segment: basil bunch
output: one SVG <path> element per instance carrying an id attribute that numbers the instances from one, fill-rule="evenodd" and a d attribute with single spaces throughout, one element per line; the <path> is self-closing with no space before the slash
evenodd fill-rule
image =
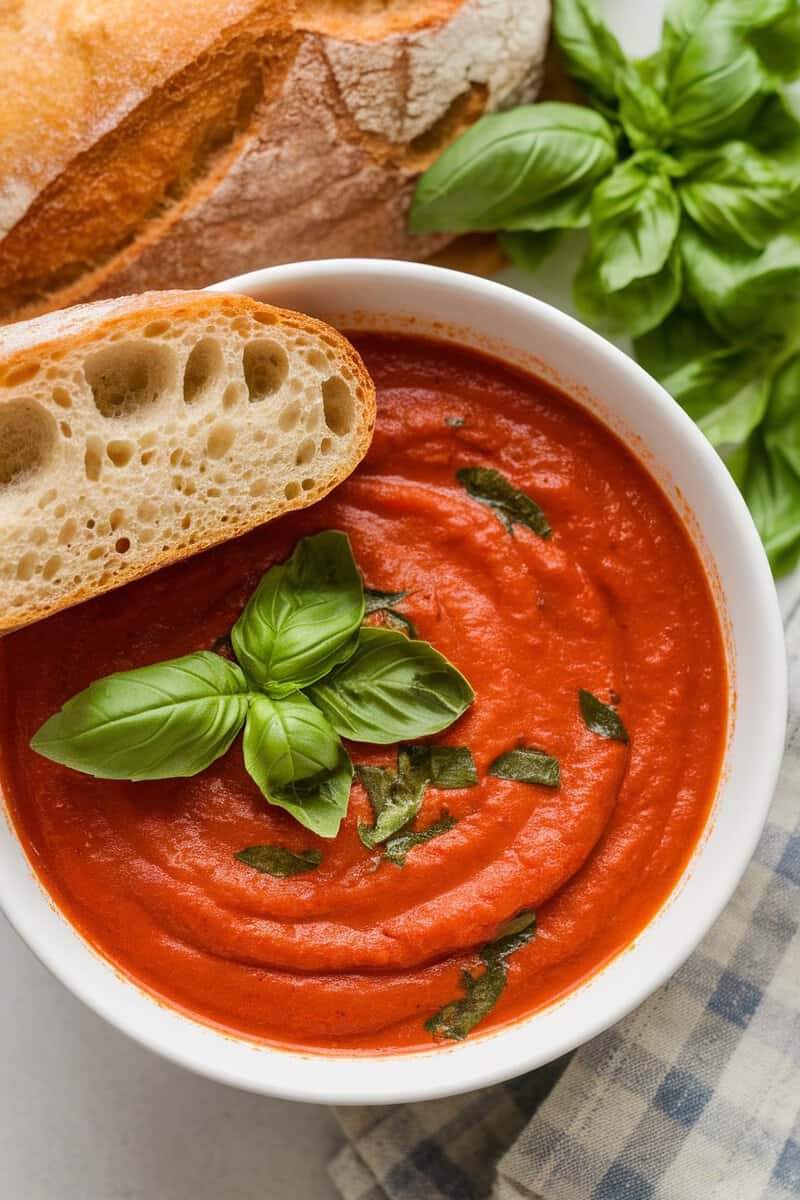
<path id="1" fill-rule="evenodd" d="M 590 242 L 573 284 L 576 307 L 588 322 L 610 335 L 632 335 L 637 355 L 698 422 L 728 462 L 747 499 L 777 574 L 791 568 L 800 556 L 800 427 L 796 336 L 800 331 L 800 124 L 786 100 L 783 84 L 800 76 L 800 3 L 796 0 L 667 0 L 660 50 L 646 60 L 630 61 L 596 12 L 594 0 L 554 0 L 554 32 L 567 67 L 594 107 L 548 102 L 484 117 L 448 148 L 421 179 L 410 212 L 410 228 L 417 232 L 502 231 L 501 244 L 515 264 L 532 270 L 553 247 L 562 231 L 586 227 Z"/>
<path id="2" fill-rule="evenodd" d="M 266 571 L 231 633 L 237 664 L 208 651 L 102 678 L 70 700 L 38 730 L 30 745 L 46 758 L 99 778 L 149 780 L 196 775 L 227 751 L 244 725 L 244 763 L 268 802 L 287 810 L 303 826 L 324 837 L 335 837 L 349 802 L 353 766 L 340 738 L 383 744 L 437 733 L 458 719 L 475 697 L 466 679 L 430 645 L 394 631 L 362 627 L 365 608 L 364 589 L 346 534 L 330 530 L 299 541 L 289 561 Z"/>

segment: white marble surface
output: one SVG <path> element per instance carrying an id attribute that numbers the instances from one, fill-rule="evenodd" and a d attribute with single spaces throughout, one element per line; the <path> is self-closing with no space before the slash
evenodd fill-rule
<path id="1" fill-rule="evenodd" d="M 0 1097 L 0 1200 L 255 1200 L 291 1196 L 296 1200 L 332 1200 L 335 1195 L 324 1168 L 340 1141 L 330 1111 L 321 1106 L 299 1105 L 248 1095 L 198 1078 L 160 1060 L 116 1032 L 72 997 L 37 961 L 0 918 L 0 1044 L 4 1084 Z M 601 0 L 601 6 L 631 53 L 646 54 L 656 45 L 662 0 Z M 569 308 L 570 251 L 552 258 L 527 286 L 544 299 Z M 785 609 L 800 592 L 800 577 L 782 589 Z M 522 278 L 508 271 L 507 281 L 524 286 Z"/>

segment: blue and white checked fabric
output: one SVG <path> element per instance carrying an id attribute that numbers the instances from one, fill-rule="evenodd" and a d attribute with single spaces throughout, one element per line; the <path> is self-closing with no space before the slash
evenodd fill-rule
<path id="1" fill-rule="evenodd" d="M 733 900 L 695 954 L 667 985 L 624 1021 L 564 1060 L 514 1081 L 462 1097 L 413 1105 L 336 1110 L 347 1143 L 329 1169 L 343 1200 L 624 1200 L 786 1200 L 800 1196 L 800 608 L 797 602 L 787 624 L 791 706 L 787 748 L 779 786 L 759 848 Z"/>

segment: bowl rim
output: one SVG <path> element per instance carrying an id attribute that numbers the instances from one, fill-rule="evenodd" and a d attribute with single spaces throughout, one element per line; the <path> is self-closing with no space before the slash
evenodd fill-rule
<path id="1" fill-rule="evenodd" d="M 710 490 L 726 506 L 756 610 L 753 630 L 763 686 L 758 714 L 759 783 L 748 795 L 736 841 L 722 872 L 709 878 L 694 925 L 657 954 L 643 955 L 643 947 L 657 941 L 658 931 L 700 854 L 702 840 L 679 884 L 661 909 L 634 941 L 579 987 L 545 1009 L 464 1043 L 397 1055 L 302 1052 L 248 1041 L 199 1021 L 150 994 L 92 948 L 60 912 L 25 857 L 7 812 L 7 840 L 0 829 L 0 868 L 5 848 L 22 859 L 36 886 L 21 899 L 11 874 L 0 869 L 0 905 L 13 927 L 45 966 L 90 1008 L 145 1047 L 201 1075 L 249 1091 L 297 1101 L 345 1104 L 381 1104 L 433 1099 L 487 1086 L 524 1073 L 571 1051 L 619 1021 L 662 985 L 690 956 L 728 902 L 748 865 L 765 822 L 782 758 L 788 691 L 783 628 L 773 581 L 762 545 L 740 492 L 709 442 L 667 392 L 624 352 L 570 316 L 547 303 L 498 282 L 426 264 L 376 259 L 325 259 L 265 268 L 217 283 L 207 290 L 273 296 L 283 288 L 360 281 L 387 287 L 387 313 L 392 313 L 392 282 L 418 284 L 456 299 L 467 296 L 483 305 L 507 307 L 551 333 L 567 337 L 637 391 L 662 422 L 685 440 L 686 452 L 707 475 Z M 602 1001 L 570 1030 L 568 1025 L 545 1050 L 529 1035 L 532 1025 L 575 1006 L 575 997 L 593 992 Z M 627 992 L 604 1002 L 602 982 L 622 960 L 638 957 L 644 966 Z"/>

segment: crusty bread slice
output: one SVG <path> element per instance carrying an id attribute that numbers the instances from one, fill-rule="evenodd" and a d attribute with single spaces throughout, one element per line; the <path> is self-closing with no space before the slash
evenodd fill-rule
<path id="1" fill-rule="evenodd" d="M 316 320 L 238 296 L 197 292 L 161 292 L 85 305 L 0 329 L 0 632 L 5 632 L 121 584 L 322 497 L 353 470 L 368 449 L 375 418 L 375 389 L 357 353 L 338 332 Z"/>

